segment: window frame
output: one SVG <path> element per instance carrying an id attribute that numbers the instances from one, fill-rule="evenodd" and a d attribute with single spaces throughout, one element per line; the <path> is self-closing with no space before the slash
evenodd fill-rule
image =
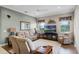
<path id="1" fill-rule="evenodd" d="M 30 22 L 22 21 L 20 21 L 20 30 L 30 30 Z M 23 22 L 25 26 L 26 25 L 28 24 L 28 27 L 23 29 L 22 26 L 23 26 L 22 24 Z"/>
<path id="2" fill-rule="evenodd" d="M 71 33 L 72 28 L 71 30 L 72 25 L 71 27 L 72 23 L 72 16 L 67 16 L 65 17 L 60 17 L 59 19 L 59 23 L 60 33 L 64 33 L 62 34 L 67 33 Z M 69 22 L 69 29 L 70 27 L 69 31 L 63 32 L 61 30 L 61 23 L 60 25 L 61 21 L 65 21 L 64 20 Z"/>

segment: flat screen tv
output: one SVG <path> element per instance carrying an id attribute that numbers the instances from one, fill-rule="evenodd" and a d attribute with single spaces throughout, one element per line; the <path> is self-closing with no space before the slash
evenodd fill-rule
<path id="1" fill-rule="evenodd" d="M 48 25 L 50 24 L 46 25 L 45 25 L 44 29 L 45 27 L 44 32 L 56 32 L 56 25 L 54 24 Z"/>

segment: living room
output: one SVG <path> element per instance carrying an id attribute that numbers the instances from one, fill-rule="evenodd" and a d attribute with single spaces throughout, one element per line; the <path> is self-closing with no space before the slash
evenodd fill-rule
<path id="1" fill-rule="evenodd" d="M 78 23 L 77 25 L 78 21 L 78 12 L 79 6 L 71 5 L 51 5 L 47 6 L 43 5 L 39 6 L 41 5 L 34 5 L 36 6 L 28 5 L 21 6 L 15 5 L 16 6 L 11 5 L 7 6 L 9 5 L 4 5 L 0 7 L 0 28 L 1 26 L 0 31 L 0 44 L 3 48 L 4 50 L 8 50 L 8 53 L 25 54 L 26 53 L 27 55 L 27 53 L 31 54 L 32 53 L 37 54 L 42 53 L 37 51 L 40 49 L 44 49 L 42 48 L 38 48 L 41 47 L 45 46 L 45 49 L 49 49 L 43 53 L 46 54 L 52 54 L 57 53 L 55 54 L 70 53 L 76 53 L 75 54 L 79 52 L 78 49 L 79 49 L 78 46 L 79 45 L 78 42 L 77 37 L 78 39 L 78 32 L 77 34 L 78 28 Z M 26 46 L 20 44 L 21 48 L 23 47 L 21 46 L 25 46 L 26 47 L 27 45 L 31 47 L 27 48 L 24 48 L 20 51 L 20 47 L 19 48 L 19 50 L 15 51 L 17 48 L 12 45 L 15 45 L 12 40 L 10 42 L 10 38 L 13 39 L 13 38 L 18 40 L 17 42 L 19 42 L 18 45 L 19 46 L 19 43 L 24 43 L 26 41 L 20 42 L 19 41 L 18 39 L 27 39 L 27 40 L 28 41 Z M 30 41 L 28 39 L 30 39 L 31 39 L 33 43 L 30 44 Z M 70 51 L 65 49 L 69 49 L 71 50 L 72 48 L 72 52 L 68 52 Z M 13 49 L 8 49 L 10 48 L 12 47 L 13 48 Z M 10 46 L 11 46 L 11 47 L 7 47 Z M 27 50 L 28 48 L 28 52 Z M 18 53 L 17 51 L 18 51 L 19 51 Z M 54 50 L 56 51 L 53 51 Z M 74 51 L 75 49 L 75 52 Z"/>

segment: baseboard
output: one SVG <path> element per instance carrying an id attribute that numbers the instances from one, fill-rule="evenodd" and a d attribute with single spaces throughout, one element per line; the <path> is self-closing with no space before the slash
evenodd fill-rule
<path id="1" fill-rule="evenodd" d="M 0 44 L 0 46 L 4 46 L 9 44 L 7 43 L 3 43 L 5 44 Z"/>

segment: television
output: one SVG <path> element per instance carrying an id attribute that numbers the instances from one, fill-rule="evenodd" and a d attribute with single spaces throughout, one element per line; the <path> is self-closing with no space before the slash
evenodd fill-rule
<path id="1" fill-rule="evenodd" d="M 56 32 L 56 25 L 54 24 L 48 24 L 44 26 L 44 32 Z"/>

